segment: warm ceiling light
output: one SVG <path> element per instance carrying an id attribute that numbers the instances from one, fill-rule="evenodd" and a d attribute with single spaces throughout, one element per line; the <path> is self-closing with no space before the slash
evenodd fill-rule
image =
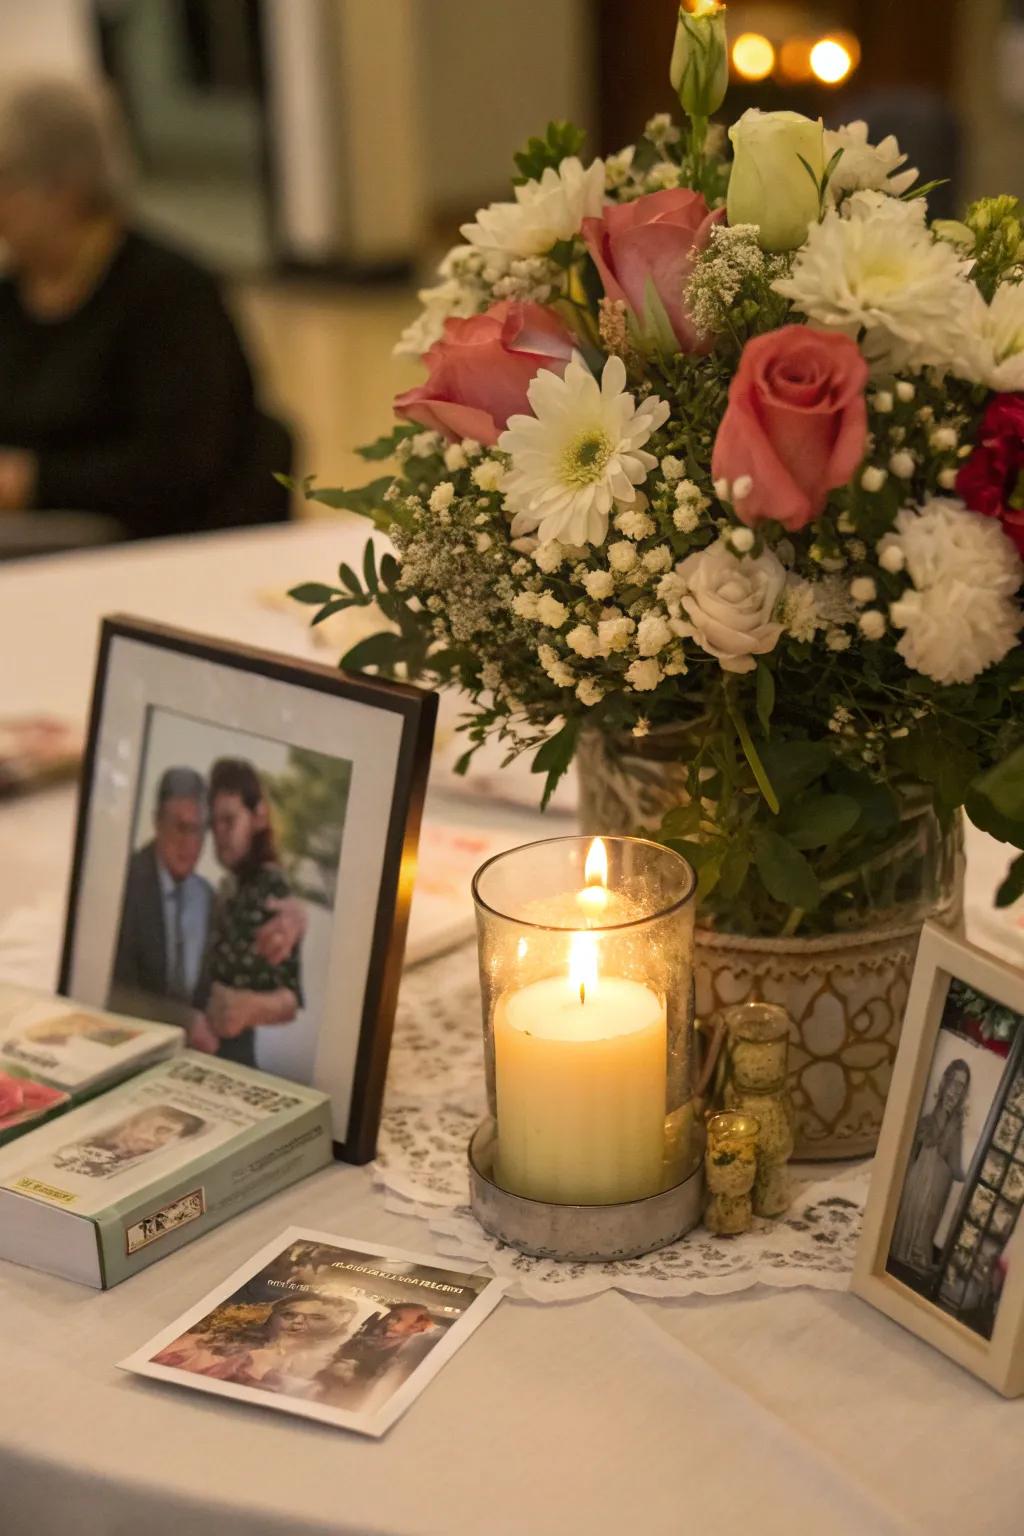
<path id="1" fill-rule="evenodd" d="M 805 82 L 812 78 L 813 73 L 810 62 L 811 42 L 807 37 L 793 37 L 786 40 L 780 48 L 779 59 L 781 73 L 786 80 L 793 82 Z"/>
<path id="2" fill-rule="evenodd" d="M 691 14 L 698 16 L 713 14 L 721 9 L 725 8 L 720 0 L 683 0 L 683 8 Z"/>
<path id="3" fill-rule="evenodd" d="M 737 37 L 732 46 L 731 57 L 735 72 L 742 78 L 749 81 L 759 81 L 768 77 L 774 68 L 775 60 L 775 50 L 768 38 L 759 33 L 747 32 Z"/>
<path id="4" fill-rule="evenodd" d="M 831 85 L 839 84 L 847 78 L 854 66 L 854 61 L 850 49 L 835 38 L 823 38 L 816 43 L 810 52 L 809 61 L 812 72 L 821 82 Z"/>

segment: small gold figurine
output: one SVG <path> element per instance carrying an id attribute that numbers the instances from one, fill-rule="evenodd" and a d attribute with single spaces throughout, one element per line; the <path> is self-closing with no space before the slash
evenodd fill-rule
<path id="1" fill-rule="evenodd" d="M 724 1100 L 729 1108 L 755 1117 L 759 1123 L 757 1176 L 754 1184 L 753 1209 L 758 1216 L 778 1217 L 788 1209 L 792 1196 L 788 1163 L 794 1148 L 794 1113 L 787 1080 L 790 1027 L 788 1016 L 783 1008 L 763 1003 L 747 1003 L 724 1011 L 728 1034 L 729 1068 Z"/>
<path id="2" fill-rule="evenodd" d="M 751 1194 L 757 1172 L 758 1121 L 750 1115 L 727 1111 L 712 1115 L 707 1124 L 707 1146 L 705 1158 L 706 1181 L 710 1197 L 705 1210 L 704 1223 L 710 1231 L 719 1235 L 735 1235 L 749 1230 L 753 1217 Z"/>

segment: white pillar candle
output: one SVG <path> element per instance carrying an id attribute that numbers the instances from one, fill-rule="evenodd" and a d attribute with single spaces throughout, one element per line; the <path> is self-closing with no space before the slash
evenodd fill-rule
<path id="1" fill-rule="evenodd" d="M 494 1017 L 499 1183 L 513 1193 L 555 1203 L 604 1204 L 643 1198 L 662 1188 L 665 1139 L 667 1056 L 667 1024 L 665 1004 L 648 986 L 628 978 L 598 975 L 596 937 L 590 933 L 572 934 L 569 972 L 506 991 L 498 1000 Z"/>

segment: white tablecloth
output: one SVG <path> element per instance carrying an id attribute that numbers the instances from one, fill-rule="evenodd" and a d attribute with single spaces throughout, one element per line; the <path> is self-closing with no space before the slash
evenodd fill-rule
<path id="1" fill-rule="evenodd" d="M 385 1439 L 375 1443 L 280 1415 L 128 1378 L 114 1366 L 288 1223 L 308 1224 L 356 1238 L 422 1248 L 429 1242 L 423 1225 L 386 1211 L 367 1171 L 338 1166 L 242 1216 L 107 1294 L 0 1263 L 0 1534 L 93 1536 L 301 1536 L 305 1533 L 379 1533 L 383 1536 L 594 1536 L 631 1531 L 667 1536 L 708 1529 L 831 1536 L 1006 1536 L 1024 1529 L 1024 1463 L 1016 1452 L 1024 1414 L 850 1295 L 800 1289 L 658 1304 L 611 1294 L 556 1307 L 506 1301 Z M 98 614 L 117 609 L 284 650 L 314 654 L 294 615 L 259 603 L 253 595 L 331 572 L 361 531 L 318 525 L 78 556 L 0 572 L 0 712 L 43 709 L 82 716 L 92 672 Z M 59 789 L 0 810 L 0 933 L 16 931 L 11 915 L 27 906 L 53 916 L 64 900 L 74 796 Z M 975 843 L 976 878 L 990 890 L 1003 851 Z M 992 926 L 993 941 L 1004 943 L 1010 929 Z"/>

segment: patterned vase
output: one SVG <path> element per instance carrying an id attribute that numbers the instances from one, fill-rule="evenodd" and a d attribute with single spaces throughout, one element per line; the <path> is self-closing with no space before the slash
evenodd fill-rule
<path id="1" fill-rule="evenodd" d="M 698 913 L 695 984 L 698 1015 L 707 1018 L 724 1007 L 757 999 L 785 1007 L 791 1021 L 790 1083 L 796 1114 L 796 1158 L 817 1160 L 851 1158 L 870 1154 L 875 1149 L 899 1039 L 921 927 L 928 918 L 956 926 L 961 919 L 964 862 L 959 821 L 944 833 L 927 803 L 910 800 L 904 816 L 900 904 L 875 917 L 869 899 L 865 925 L 811 938 L 749 936 L 700 926 Z M 581 830 L 589 835 L 656 832 L 666 811 L 686 802 L 686 774 L 678 759 L 678 732 L 653 733 L 639 742 L 610 740 L 592 732 L 582 739 L 578 754 Z"/>

